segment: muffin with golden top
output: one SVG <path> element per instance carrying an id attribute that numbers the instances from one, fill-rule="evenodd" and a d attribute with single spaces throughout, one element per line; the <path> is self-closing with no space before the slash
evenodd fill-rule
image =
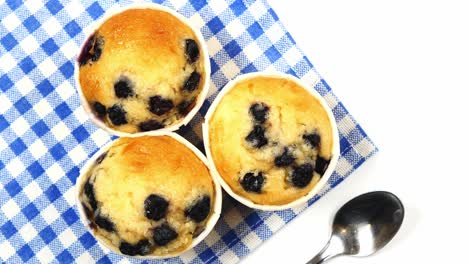
<path id="1" fill-rule="evenodd" d="M 125 133 L 135 133 L 156 130 L 176 125 L 180 123 L 206 94 L 203 92 L 209 71 L 203 40 L 180 16 L 177 16 L 161 8 L 132 8 L 116 14 L 105 20 L 85 42 L 77 62 L 79 66 L 78 81 L 88 108 L 101 123 L 110 129 Z"/>
<path id="2" fill-rule="evenodd" d="M 217 98 L 208 112 L 204 129 L 204 133 L 208 155 L 227 189 L 257 205 L 274 206 L 284 206 L 308 195 L 326 172 L 332 158 L 337 158 L 337 133 L 332 114 L 318 94 L 314 95 L 295 79 L 286 75 L 250 74 L 233 81 L 224 93 Z"/>
<path id="3" fill-rule="evenodd" d="M 89 222 L 93 234 L 101 241 L 112 249 L 131 256 L 172 256 L 185 250 L 192 245 L 194 240 L 207 228 L 207 222 L 213 217 L 217 219 L 219 212 L 216 212 L 215 203 L 220 207 L 215 184 L 205 163 L 189 148 L 171 136 L 164 135 L 160 136 L 146 136 L 131 138 L 120 138 L 113 142 L 109 149 L 102 153 L 82 176 L 78 198 Z"/>

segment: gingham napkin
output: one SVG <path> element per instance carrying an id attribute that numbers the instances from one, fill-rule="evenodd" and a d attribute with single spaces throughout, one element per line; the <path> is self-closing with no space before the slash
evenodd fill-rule
<path id="1" fill-rule="evenodd" d="M 88 157 L 112 138 L 91 123 L 80 104 L 73 77 L 75 56 L 85 36 L 84 30 L 103 15 L 106 10 L 115 5 L 124 6 L 129 3 L 51 0 L 46 3 L 34 0 L 23 3 L 18 0 L 8 0 L 0 4 L 0 204 L 0 259 L 7 263 L 37 262 L 82 263 L 139 262 L 119 256 L 100 247 L 92 236 L 79 221 L 74 199 L 74 185 L 80 169 Z M 212 72 L 210 93 L 200 112 L 189 125 L 178 132 L 202 150 L 200 122 L 218 91 L 231 79 L 240 74 L 254 71 L 275 70 L 298 76 L 311 84 L 317 81 L 315 88 L 326 100 L 332 109 L 338 124 L 340 134 L 341 156 L 337 167 L 324 190 L 301 208 L 276 212 L 262 212 L 248 209 L 225 195 L 222 216 L 214 230 L 201 244 L 183 256 L 166 260 L 171 263 L 194 263 L 211 262 L 234 263 L 260 245 L 307 207 L 339 183 L 375 152 L 376 148 L 362 129 L 333 94 L 295 43 L 266 1 L 215 1 L 197 0 L 190 3 L 183 1 L 161 1 L 166 5 L 180 12 L 200 28 L 208 45 Z"/>

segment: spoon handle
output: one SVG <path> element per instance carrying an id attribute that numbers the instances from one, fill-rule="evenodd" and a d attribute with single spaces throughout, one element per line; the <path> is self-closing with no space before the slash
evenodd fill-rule
<path id="1" fill-rule="evenodd" d="M 322 250 L 314 257 L 305 264 L 319 264 L 324 262 L 340 254 L 341 254 L 342 251 L 339 249 L 334 247 L 333 245 L 337 245 L 335 243 L 331 243 L 331 239 Z"/>

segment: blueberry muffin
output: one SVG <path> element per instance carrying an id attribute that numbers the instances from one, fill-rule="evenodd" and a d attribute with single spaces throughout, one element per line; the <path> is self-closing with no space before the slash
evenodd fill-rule
<path id="1" fill-rule="evenodd" d="M 154 130 L 180 123 L 195 105 L 206 81 L 206 74 L 204 64 L 205 59 L 200 41 L 193 30 L 178 18 L 166 11 L 153 9 L 129 9 L 113 16 L 106 20 L 86 41 L 78 58 L 79 70 L 79 82 L 84 96 L 95 116 L 102 120 L 105 125 L 115 130 L 128 133 L 133 133 Z"/>
<path id="2" fill-rule="evenodd" d="M 96 160 L 86 175 L 79 197 L 94 234 L 110 247 L 127 255 L 141 255 L 160 256 L 173 255 L 186 249 L 199 234 L 203 231 L 208 220 L 213 213 L 215 194 L 214 183 L 206 166 L 190 149 L 170 136 L 146 136 L 133 138 L 118 138 L 109 149 Z"/>
<path id="3" fill-rule="evenodd" d="M 209 118 L 207 131 L 211 156 L 215 167 L 221 177 L 229 186 L 233 192 L 248 199 L 256 204 L 265 205 L 285 205 L 308 194 L 321 178 L 325 172 L 332 158 L 333 140 L 333 131 L 331 121 L 326 110 L 320 101 L 296 82 L 287 77 L 261 76 L 245 78 L 235 83 L 233 87 L 222 97 Z"/>

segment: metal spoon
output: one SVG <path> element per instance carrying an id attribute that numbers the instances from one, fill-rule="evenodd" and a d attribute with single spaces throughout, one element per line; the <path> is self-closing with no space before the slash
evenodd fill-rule
<path id="1" fill-rule="evenodd" d="M 332 227 L 332 233 L 329 241 L 322 251 L 309 261 L 307 264 L 318 264 L 337 256 L 341 255 L 360 256 L 367 256 L 372 254 L 384 247 L 395 235 L 399 229 L 403 221 L 404 215 L 404 208 L 402 203 L 394 194 L 383 191 L 377 191 L 360 195 L 351 200 L 341 207 L 335 216 Z"/>

